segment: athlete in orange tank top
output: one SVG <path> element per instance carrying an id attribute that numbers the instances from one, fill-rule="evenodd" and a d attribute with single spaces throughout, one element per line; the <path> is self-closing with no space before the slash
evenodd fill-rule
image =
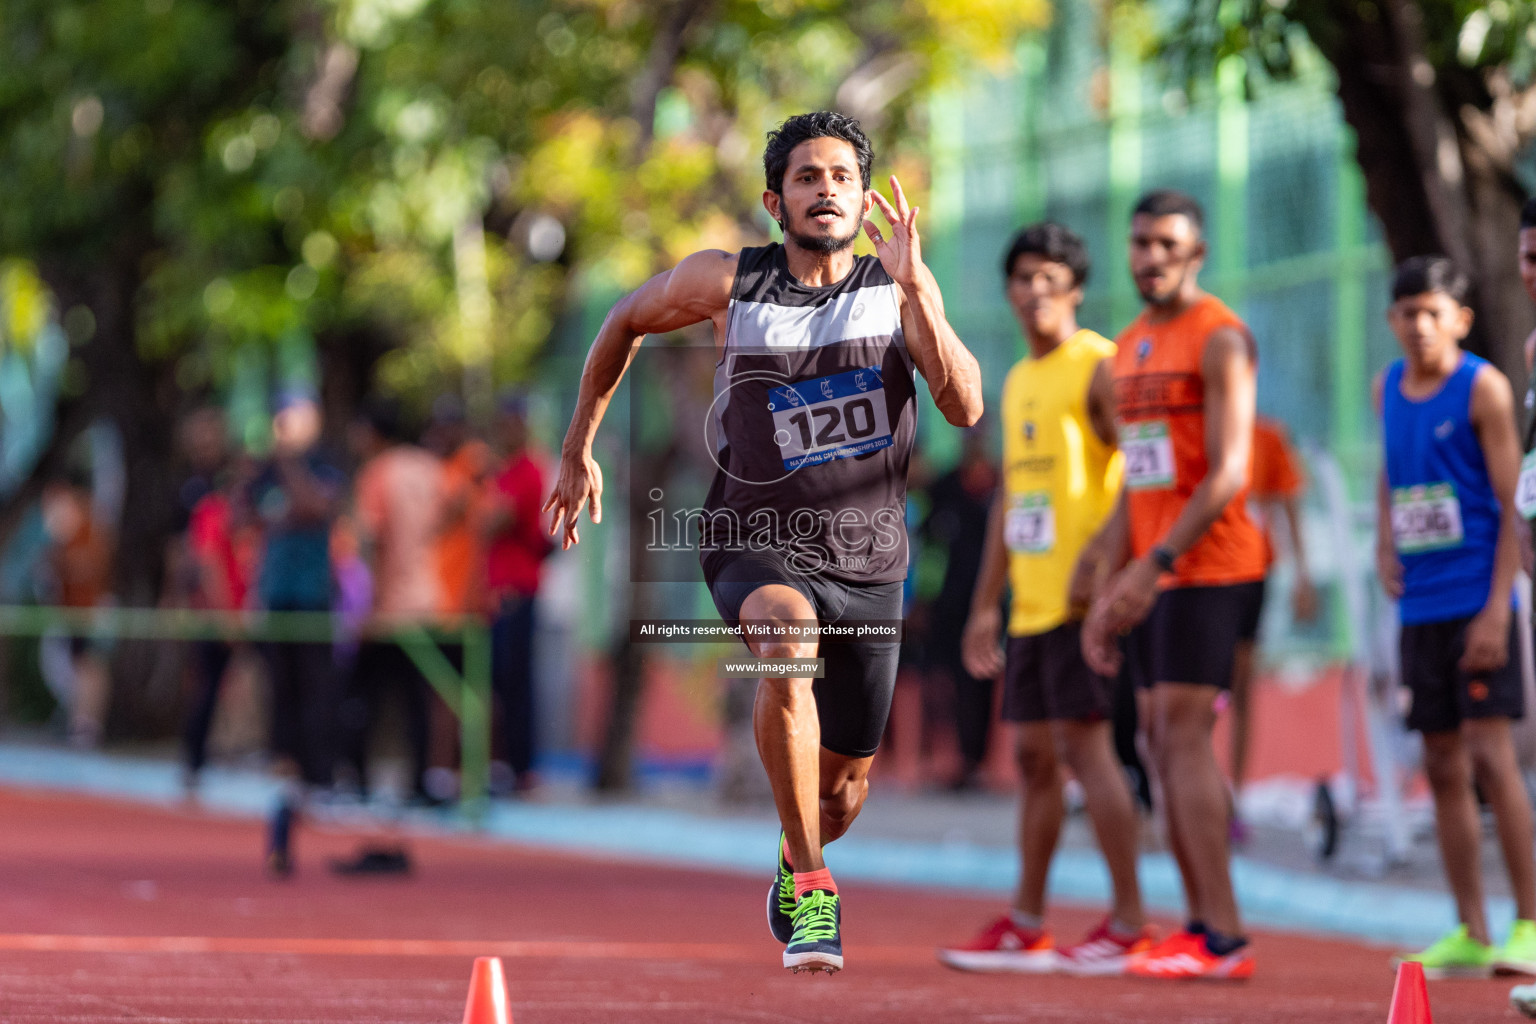
<path id="1" fill-rule="evenodd" d="M 1114 371 L 1121 446 L 1126 458 L 1125 482 L 1132 558 L 1145 557 L 1168 533 L 1197 485 L 1207 477 L 1205 393 L 1201 367 L 1206 342 L 1216 328 L 1235 327 L 1253 345 L 1246 325 L 1215 296 L 1205 294 L 1172 319 L 1154 321 L 1146 310 L 1118 335 Z M 1164 574 L 1163 586 L 1217 585 L 1261 580 L 1265 573 L 1264 536 L 1246 514 L 1247 476 L 1243 487 L 1201 537 L 1175 561 L 1172 573 Z"/>
<path id="2" fill-rule="evenodd" d="M 1129 966 L 1130 974 L 1160 978 L 1248 978 L 1255 967 L 1238 911 L 1229 865 L 1227 793 L 1211 744 L 1215 698 L 1229 682 L 1248 588 L 1257 588 L 1264 572 L 1263 538 L 1245 512 L 1256 396 L 1254 339 L 1233 312 L 1199 288 L 1197 276 L 1206 255 L 1202 211 L 1195 199 L 1163 190 L 1143 196 L 1133 212 L 1128 260 L 1146 311 L 1120 335 L 1114 370 L 1119 439 L 1124 458 L 1123 499 L 1084 557 L 1099 562 L 1097 573 L 1080 568 L 1074 581 L 1111 570 L 1093 601 L 1080 635 L 1086 660 L 1099 673 L 1114 673 L 1127 658 L 1138 687 L 1154 769 L 1158 773 L 1188 905 L 1189 924 Z"/>

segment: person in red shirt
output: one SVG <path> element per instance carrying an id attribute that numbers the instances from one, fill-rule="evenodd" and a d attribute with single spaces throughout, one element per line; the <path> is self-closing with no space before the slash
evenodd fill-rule
<path id="1" fill-rule="evenodd" d="M 229 479 L 218 482 L 191 506 L 185 542 L 193 572 L 187 599 L 193 608 L 218 611 L 237 611 L 246 607 L 253 578 L 259 543 L 256 529 L 233 496 L 247 484 L 255 469 L 249 458 L 239 457 L 231 465 Z M 227 641 L 207 638 L 193 643 L 195 682 L 183 731 L 184 785 L 189 794 L 195 793 L 201 772 L 207 761 L 207 746 L 221 687 L 235 648 Z"/>
<path id="2" fill-rule="evenodd" d="M 542 563 L 552 548 L 541 511 L 547 478 L 541 461 L 527 444 L 526 399 L 520 394 L 508 394 L 499 403 L 496 429 L 505 460 L 489 480 L 481 519 L 487 542 L 485 585 L 493 621 L 492 644 L 493 687 L 502 709 L 507 758 L 518 789 L 527 789 L 533 784 L 532 768 L 536 749 L 532 648 L 535 623 L 535 605 Z"/>

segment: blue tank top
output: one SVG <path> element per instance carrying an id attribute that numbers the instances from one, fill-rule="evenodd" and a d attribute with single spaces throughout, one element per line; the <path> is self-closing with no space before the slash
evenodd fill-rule
<path id="1" fill-rule="evenodd" d="M 1418 401 L 1405 398 L 1400 390 L 1406 362 L 1398 360 L 1387 369 L 1382 393 L 1387 482 L 1391 491 L 1393 539 L 1403 568 L 1403 595 L 1400 602 L 1400 619 L 1405 626 L 1473 616 L 1486 605 L 1493 573 L 1501 511 L 1489 479 L 1483 452 L 1470 418 L 1472 386 L 1477 372 L 1488 363 L 1475 355 L 1463 354 L 1461 364 L 1434 395 Z"/>

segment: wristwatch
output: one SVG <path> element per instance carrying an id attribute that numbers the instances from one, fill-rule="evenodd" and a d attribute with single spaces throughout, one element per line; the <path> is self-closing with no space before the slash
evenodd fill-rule
<path id="1" fill-rule="evenodd" d="M 1166 545 L 1157 545 L 1152 548 L 1149 554 L 1152 561 L 1162 572 L 1172 572 L 1177 555 Z"/>

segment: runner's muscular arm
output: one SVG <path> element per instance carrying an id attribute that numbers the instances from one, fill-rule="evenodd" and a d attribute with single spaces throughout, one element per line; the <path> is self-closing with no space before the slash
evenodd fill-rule
<path id="1" fill-rule="evenodd" d="M 1190 549 L 1206 532 L 1245 485 L 1249 472 L 1256 399 L 1256 373 L 1249 339 L 1235 328 L 1223 327 L 1211 333 L 1202 356 L 1201 374 L 1205 384 L 1205 447 L 1208 469 L 1205 478 L 1195 487 L 1179 516 L 1159 543 L 1178 556 Z"/>
<path id="2" fill-rule="evenodd" d="M 922 261 L 920 237 L 915 225 L 920 208 L 910 206 L 895 175 L 889 178 L 894 204 L 876 191 L 869 193 L 888 223 L 888 232 L 879 228 L 869 216 L 863 221 L 865 229 L 886 272 L 900 289 L 902 326 L 908 351 L 919 373 L 924 377 L 937 408 L 952 425 L 968 428 L 980 418 L 983 406 L 979 365 L 947 321 L 937 280 Z"/>
<path id="3" fill-rule="evenodd" d="M 691 255 L 670 270 L 655 276 L 613 306 L 593 342 L 582 371 L 576 407 L 562 446 L 558 478 L 542 511 L 553 511 L 549 529 L 551 537 L 563 526 L 563 549 L 579 542 L 577 524 L 582 508 L 590 502 L 590 516 L 593 523 L 601 522 L 602 473 L 590 450 L 598 427 L 623 376 L 647 334 L 667 333 L 711 319 L 719 327 L 727 310 L 738 259 L 737 254 L 708 249 Z"/>
<path id="4" fill-rule="evenodd" d="M 1519 534 L 1522 524 L 1515 502 L 1521 455 L 1515 422 L 1513 393 L 1507 378 L 1493 366 L 1481 367 L 1472 385 L 1471 419 L 1484 455 L 1491 486 L 1500 506 L 1500 524 L 1495 552 L 1494 573 L 1486 605 L 1469 624 L 1460 668 L 1469 674 L 1492 671 L 1502 666 L 1508 658 L 1510 595 L 1519 565 Z"/>
<path id="5" fill-rule="evenodd" d="M 926 381 L 935 404 L 948 422 L 957 427 L 969 427 L 976 423 L 982 412 L 981 374 L 978 362 L 965 346 L 946 319 L 941 294 L 936 280 L 926 266 L 919 264 L 916 270 L 916 281 L 909 287 L 903 286 L 901 308 L 902 324 L 908 350 L 918 371 Z"/>

